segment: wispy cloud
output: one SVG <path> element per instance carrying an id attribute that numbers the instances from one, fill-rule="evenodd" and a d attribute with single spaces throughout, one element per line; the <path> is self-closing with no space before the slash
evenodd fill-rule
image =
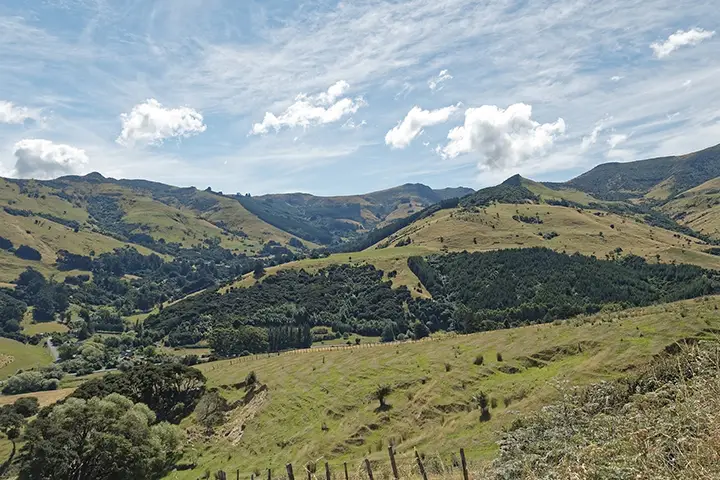
<path id="1" fill-rule="evenodd" d="M 701 28 L 694 28 L 687 31 L 679 30 L 668 37 L 668 39 L 661 43 L 657 42 L 650 44 L 656 58 L 664 58 L 668 56 L 677 49 L 687 46 L 693 46 L 713 37 L 716 31 L 707 31 Z"/>
<path id="2" fill-rule="evenodd" d="M 428 82 L 428 87 L 433 91 L 440 91 L 443 87 L 443 83 L 449 80 L 453 79 L 453 76 L 449 74 L 448 70 L 445 69 L 440 71 L 440 73 L 432 78 Z"/>

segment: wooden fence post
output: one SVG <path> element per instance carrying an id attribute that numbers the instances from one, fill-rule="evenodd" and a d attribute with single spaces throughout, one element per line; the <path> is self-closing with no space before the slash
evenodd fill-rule
<path id="1" fill-rule="evenodd" d="M 463 479 L 465 480 L 469 480 L 469 476 L 467 468 L 466 458 L 465 455 L 464 448 L 460 449 L 461 462 L 463 473 Z"/>
<path id="2" fill-rule="evenodd" d="M 388 452 L 390 459 L 393 475 L 394 479 L 397 480 L 399 479 L 399 476 L 395 459 L 393 446 L 389 444 L 388 448 Z"/>
<path id="3" fill-rule="evenodd" d="M 286 468 L 289 480 L 295 480 L 294 477 L 292 464 L 291 463 L 287 463 L 289 464 L 286 464 Z"/>
<path id="4" fill-rule="evenodd" d="M 369 480 L 374 480 L 373 475 L 372 468 L 370 462 L 366 457 L 364 461 L 365 462 L 365 466 L 369 477 Z"/>
<path id="5" fill-rule="evenodd" d="M 415 454 L 416 460 L 422 476 L 423 480 L 427 480 L 427 475 L 423 464 L 420 456 L 417 451 L 418 450 L 415 450 Z"/>
<path id="6" fill-rule="evenodd" d="M 347 464 L 348 463 L 344 462 L 344 468 L 345 480 L 349 480 Z"/>
<path id="7" fill-rule="evenodd" d="M 331 480 L 331 477 L 330 470 L 328 462 L 325 462 L 325 468 L 326 480 Z"/>

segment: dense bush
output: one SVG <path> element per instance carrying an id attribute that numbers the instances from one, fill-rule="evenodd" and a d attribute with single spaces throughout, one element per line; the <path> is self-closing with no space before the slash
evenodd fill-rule
<path id="1" fill-rule="evenodd" d="M 22 259 L 34 261 L 41 261 L 42 257 L 41 253 L 37 250 L 33 248 L 26 245 L 21 245 L 15 250 L 14 255 Z"/>
<path id="2" fill-rule="evenodd" d="M 118 394 L 113 394 L 100 398 L 82 399 L 73 397 L 60 404 L 56 404 L 48 414 L 42 415 L 28 427 L 26 434 L 27 442 L 23 450 L 20 465 L 20 479 L 52 478 L 109 480 L 123 478 L 145 479 L 160 478 L 171 469 L 181 455 L 182 435 L 178 428 L 165 423 L 156 423 L 156 416 L 146 405 L 132 401 Z"/>

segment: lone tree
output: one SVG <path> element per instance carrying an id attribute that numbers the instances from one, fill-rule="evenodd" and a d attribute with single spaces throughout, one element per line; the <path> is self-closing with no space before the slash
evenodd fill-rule
<path id="1" fill-rule="evenodd" d="M 253 275 L 255 279 L 259 279 L 265 275 L 265 269 L 263 263 L 259 261 L 257 261 L 254 266 Z"/>
<path id="2" fill-rule="evenodd" d="M 387 410 L 389 407 L 385 400 L 392 392 L 392 387 L 386 384 L 384 385 L 379 385 L 373 393 L 373 399 L 379 401 L 379 405 L 378 410 Z"/>

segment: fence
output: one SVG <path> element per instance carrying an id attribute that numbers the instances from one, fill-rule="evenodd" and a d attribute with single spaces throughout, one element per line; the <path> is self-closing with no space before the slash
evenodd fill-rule
<path id="1" fill-rule="evenodd" d="M 227 361 L 222 361 L 224 365 L 232 365 L 274 356 L 287 355 L 293 355 L 317 352 L 327 352 L 349 350 L 375 348 L 427 342 L 441 341 L 456 335 L 454 334 L 447 334 L 442 336 L 428 337 L 418 340 L 367 343 L 352 345 L 334 345 L 301 349 L 288 350 L 280 352 L 257 354 L 234 358 Z M 210 370 L 214 370 L 218 365 L 215 361 Z"/>
<path id="2" fill-rule="evenodd" d="M 324 462 L 324 479 L 322 477 L 322 472 L 318 475 L 315 464 L 313 468 L 309 465 L 304 468 L 308 480 L 333 480 L 331 468 L 329 462 Z M 388 453 L 392 479 L 399 480 L 401 477 L 396 460 L 394 447 L 391 444 L 388 448 Z M 462 447 L 459 451 L 460 457 L 460 466 L 463 480 L 470 480 L 470 475 L 464 449 Z M 428 480 L 428 474 L 424 464 L 422 456 L 414 449 L 414 459 L 418 469 L 419 473 L 423 480 Z M 372 462 L 368 458 L 364 458 L 361 468 L 364 472 L 363 478 L 365 476 L 370 480 L 375 480 L 375 475 Z M 244 479 L 255 480 L 261 480 L 261 476 L 251 472 L 248 478 L 246 475 L 241 476 L 240 470 L 236 470 L 235 475 L 236 480 Z M 291 462 L 285 466 L 287 476 L 281 478 L 289 480 L 296 480 L 294 468 Z M 341 480 L 350 480 L 347 462 L 343 462 L 343 467 Z M 214 474 L 215 480 L 227 480 L 228 476 L 225 471 L 221 470 Z M 267 469 L 267 480 L 273 480 L 273 473 L 271 469 Z M 209 479 L 209 473 L 204 477 Z M 335 475 L 335 479 L 339 478 Z"/>

